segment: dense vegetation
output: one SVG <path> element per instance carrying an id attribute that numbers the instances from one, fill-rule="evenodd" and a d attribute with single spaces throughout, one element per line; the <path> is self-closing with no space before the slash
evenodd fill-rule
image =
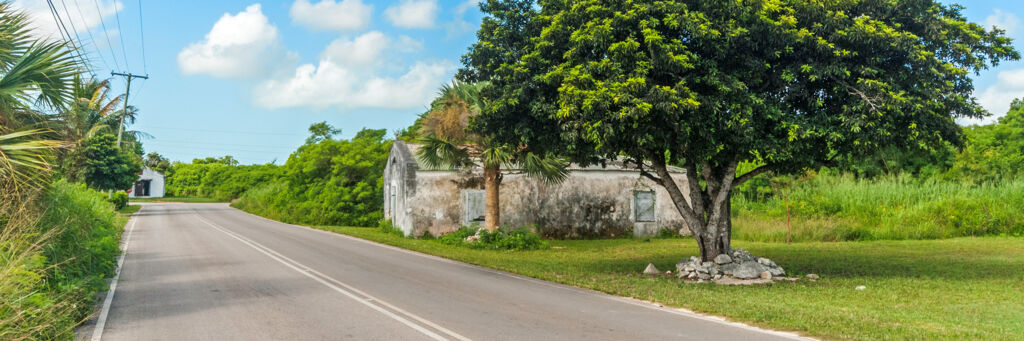
<path id="1" fill-rule="evenodd" d="M 165 195 L 168 196 L 209 198 L 224 201 L 228 201 L 240 197 L 245 191 L 258 185 L 274 181 L 281 177 L 281 167 L 272 164 L 260 165 L 233 165 L 220 162 L 203 162 L 197 159 L 190 163 L 175 162 L 166 169 Z"/>
<path id="2" fill-rule="evenodd" d="M 113 205 L 106 200 L 106 194 L 89 189 L 83 185 L 59 181 L 42 190 L 16 195 L 11 192 L 0 192 L 4 205 L 0 206 L 0 303 L 0 339 L 72 339 L 74 327 L 92 313 L 96 293 L 107 289 L 105 280 L 113 276 L 121 233 L 126 219 L 114 212 Z"/>
<path id="3" fill-rule="evenodd" d="M 350 140 L 334 139 L 329 136 L 316 136 L 326 131 L 313 129 L 319 126 L 315 124 L 310 128 L 314 136 L 290 156 L 286 164 L 280 167 L 281 178 L 255 186 L 242 194 L 233 206 L 247 211 L 274 219 L 293 223 L 362 226 L 376 226 L 383 215 L 383 171 L 392 143 L 385 136 L 386 130 L 363 129 Z"/>
<path id="4" fill-rule="evenodd" d="M 138 111 L 129 105 L 126 111 L 120 96 L 109 99 L 109 82 L 83 77 L 89 65 L 82 65 L 72 45 L 40 38 L 25 14 L 12 10 L 10 2 L 0 2 L 0 98 L 0 340 L 69 340 L 75 337 L 72 330 L 92 313 L 97 292 L 105 290 L 107 280 L 114 272 L 121 232 L 127 219 L 117 213 L 109 198 L 123 205 L 125 193 L 111 194 L 133 184 L 141 167 L 142 148 L 138 140 L 140 133 L 125 129 L 122 124 L 130 124 Z"/>

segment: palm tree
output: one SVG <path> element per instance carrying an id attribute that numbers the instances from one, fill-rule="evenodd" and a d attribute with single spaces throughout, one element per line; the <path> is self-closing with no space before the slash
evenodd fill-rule
<path id="1" fill-rule="evenodd" d="M 40 113 L 40 109 L 49 109 L 59 111 L 66 109 L 72 98 L 71 85 L 72 79 L 80 70 L 70 50 L 64 43 L 40 40 L 32 35 L 30 21 L 24 13 L 14 10 L 9 2 L 1 2 L 0 7 L 0 182 L 17 187 L 36 184 L 39 177 L 49 171 L 52 150 L 63 145 L 61 141 L 55 140 L 53 131 L 45 127 L 52 122 L 51 117 Z"/>
<path id="2" fill-rule="evenodd" d="M 568 174 L 566 162 L 551 155 L 540 156 L 532 153 L 522 151 L 520 147 L 499 144 L 486 137 L 473 133 L 469 128 L 469 120 L 480 113 L 485 104 L 480 92 L 486 83 L 465 83 L 454 81 L 449 85 L 443 85 L 425 117 L 422 126 L 424 137 L 419 140 L 423 144 L 417 153 L 417 158 L 430 168 L 472 169 L 479 163 L 483 168 L 485 195 L 485 218 L 484 227 L 491 231 L 498 229 L 500 221 L 500 184 L 502 177 L 502 168 L 518 169 L 529 176 L 554 184 L 564 181 Z"/>

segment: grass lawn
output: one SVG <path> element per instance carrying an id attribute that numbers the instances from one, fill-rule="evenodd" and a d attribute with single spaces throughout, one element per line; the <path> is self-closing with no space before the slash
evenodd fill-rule
<path id="1" fill-rule="evenodd" d="M 198 203 L 211 203 L 226 202 L 226 201 L 209 198 L 193 197 L 163 197 L 161 198 L 130 198 L 129 201 L 132 202 L 175 202 Z"/>
<path id="2" fill-rule="evenodd" d="M 117 211 L 119 213 L 125 215 L 131 215 L 138 211 L 140 208 L 141 210 L 141 205 L 128 205 L 123 208 Z"/>
<path id="3" fill-rule="evenodd" d="M 796 331 L 806 335 L 830 339 L 1019 339 L 1024 333 L 1024 239 L 1009 237 L 964 238 L 918 241 L 885 241 L 788 244 L 736 241 L 733 245 L 774 260 L 792 274 L 818 273 L 823 279 L 814 282 L 807 280 L 755 286 L 727 286 L 685 283 L 668 277 L 648 278 L 637 275 L 649 262 L 664 270 L 674 270 L 674 263 L 698 252 L 692 239 L 548 241 L 550 248 L 536 251 L 496 251 L 447 246 L 435 241 L 408 239 L 380 232 L 377 228 L 318 227 L 331 231 L 492 268 L 618 295 L 659 302 L 668 306 L 682 307 L 772 329 Z M 867 290 L 854 290 L 858 285 L 865 285 Z"/>

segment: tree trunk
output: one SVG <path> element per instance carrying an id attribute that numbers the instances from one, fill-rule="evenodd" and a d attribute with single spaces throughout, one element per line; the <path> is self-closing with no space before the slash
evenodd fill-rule
<path id="1" fill-rule="evenodd" d="M 498 229 L 500 221 L 500 203 L 499 199 L 500 173 L 500 169 L 496 167 L 485 167 L 484 170 L 485 185 L 485 228 L 490 231 L 494 231 Z"/>

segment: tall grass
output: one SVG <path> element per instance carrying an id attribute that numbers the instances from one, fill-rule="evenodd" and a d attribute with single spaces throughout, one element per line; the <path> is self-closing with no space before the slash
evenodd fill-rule
<path id="1" fill-rule="evenodd" d="M 92 310 L 96 293 L 105 289 L 105 279 L 113 275 L 121 232 L 125 219 L 114 212 L 113 208 L 102 193 L 87 189 L 82 185 L 59 181 L 44 190 L 18 194 L 0 191 L 4 204 L 0 206 L 0 340 L 69 340 L 74 338 L 73 328 L 88 317 Z"/>
<path id="2" fill-rule="evenodd" d="M 934 239 L 967 236 L 1000 235 L 1024 236 L 1024 180 L 1015 180 L 996 184 L 982 185 L 934 180 L 920 180 L 907 176 L 894 176 L 875 179 L 857 179 L 849 175 L 823 173 L 813 175 L 810 180 L 793 186 L 789 197 L 792 220 L 793 239 L 797 241 L 816 241 L 902 239 Z M 786 211 L 782 193 L 776 193 L 773 197 L 762 200 L 750 199 L 739 195 L 733 197 L 734 238 L 757 241 L 786 241 Z"/>

